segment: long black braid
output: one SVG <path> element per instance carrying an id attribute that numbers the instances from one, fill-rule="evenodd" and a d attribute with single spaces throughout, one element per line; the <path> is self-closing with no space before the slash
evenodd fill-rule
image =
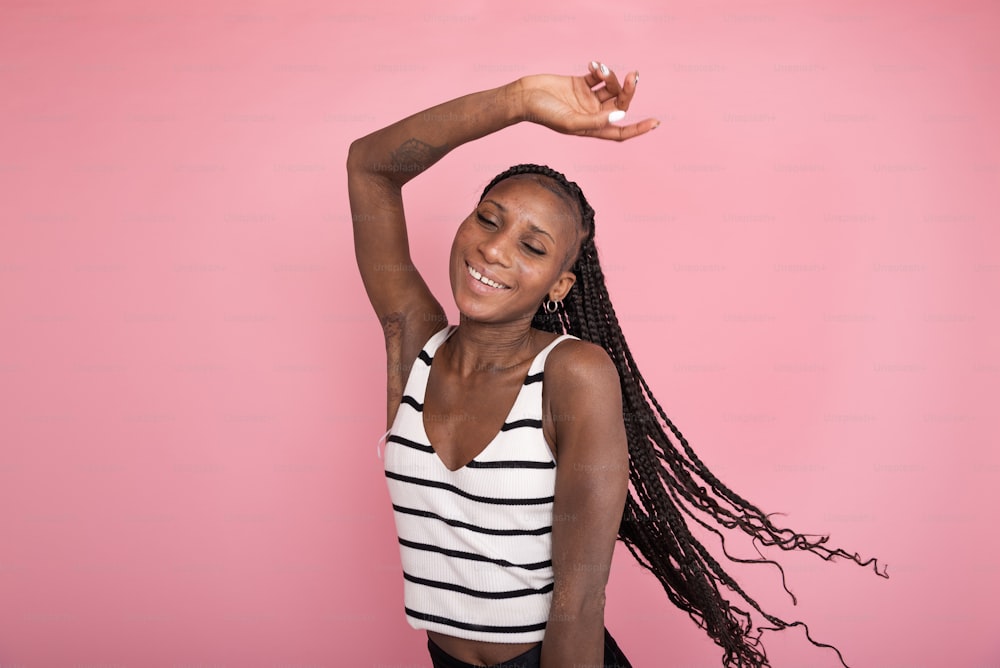
<path id="1" fill-rule="evenodd" d="M 668 418 L 639 371 L 626 342 L 608 294 L 595 243 L 594 212 L 577 184 L 546 165 L 520 164 L 502 172 L 486 186 L 480 200 L 501 180 L 522 175 L 549 178 L 580 212 L 585 235 L 572 268 L 577 280 L 556 312 L 550 313 L 540 306 L 532 324 L 537 328 L 556 333 L 568 333 L 604 347 L 619 371 L 630 462 L 630 486 L 618 535 L 642 567 L 651 571 L 661 583 L 671 602 L 686 612 L 724 650 L 723 666 L 770 666 L 760 638 L 762 631 L 802 626 L 811 644 L 833 649 L 846 667 L 838 648 L 814 641 L 803 621 L 787 622 L 766 612 L 733 579 L 690 532 L 684 514 L 720 537 L 725 556 L 734 562 L 773 563 L 781 572 L 783 586 L 795 602 L 795 598 L 784 584 L 784 572 L 778 563 L 768 559 L 740 559 L 727 554 L 722 533 L 704 520 L 709 518 L 726 529 L 738 528 L 762 544 L 809 551 L 829 561 L 842 556 L 864 567 L 871 563 L 876 574 L 888 578 L 884 568 L 880 574 L 876 558 L 862 561 L 860 555 L 824 546 L 829 536 L 808 536 L 775 526 L 765 513 L 721 483 L 701 461 L 676 426 Z M 754 631 L 750 613 L 723 598 L 719 584 L 736 593 L 773 626 Z M 664 429 L 665 425 L 681 444 L 679 449 Z"/>

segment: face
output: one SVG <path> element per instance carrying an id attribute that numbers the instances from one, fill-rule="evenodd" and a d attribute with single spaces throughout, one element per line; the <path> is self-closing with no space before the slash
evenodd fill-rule
<path id="1" fill-rule="evenodd" d="M 539 183 L 534 178 L 511 177 L 495 185 L 460 226 L 453 243 L 450 258 L 450 279 L 456 303 L 464 317 L 483 322 L 506 322 L 532 318 L 544 299 L 562 300 L 576 278 L 569 270 L 582 234 L 579 214 L 571 204 Z"/>

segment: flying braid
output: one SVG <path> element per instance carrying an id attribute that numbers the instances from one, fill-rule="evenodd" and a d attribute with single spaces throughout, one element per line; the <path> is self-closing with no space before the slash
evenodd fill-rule
<path id="1" fill-rule="evenodd" d="M 577 206 L 585 234 L 572 270 L 577 280 L 555 313 L 548 313 L 540 304 L 532 325 L 546 331 L 571 334 L 601 346 L 608 353 L 619 371 L 630 464 L 630 486 L 618 535 L 641 566 L 651 571 L 663 586 L 670 601 L 683 610 L 724 650 L 723 665 L 737 668 L 770 666 L 760 638 L 763 631 L 802 626 L 811 644 L 833 649 L 846 667 L 838 648 L 813 640 L 804 622 L 787 622 L 764 611 L 722 567 L 690 532 L 685 515 L 720 537 L 726 558 L 741 563 L 771 563 L 781 571 L 782 585 L 795 603 L 795 596 L 786 588 L 783 568 L 771 559 L 739 559 L 726 553 L 723 534 L 706 519 L 728 529 L 738 528 L 762 544 L 808 551 L 830 561 L 842 556 L 864 567 L 871 563 L 876 574 L 888 578 L 885 568 L 879 572 L 876 558 L 865 560 L 842 549 L 825 547 L 829 536 L 804 535 L 772 524 L 771 517 L 724 485 L 700 459 L 654 397 L 631 355 L 609 297 L 595 244 L 595 214 L 579 187 L 559 172 L 543 165 L 519 164 L 496 176 L 485 188 L 480 200 L 500 181 L 517 176 L 547 177 Z M 759 627 L 755 634 L 749 611 L 732 604 L 721 593 L 720 584 L 736 594 L 773 626 Z M 675 444 L 663 427 L 668 428 L 681 446 Z"/>

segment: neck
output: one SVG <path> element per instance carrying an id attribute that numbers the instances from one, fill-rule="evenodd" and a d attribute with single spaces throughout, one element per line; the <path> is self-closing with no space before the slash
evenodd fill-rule
<path id="1" fill-rule="evenodd" d="M 446 357 L 451 367 L 464 377 L 488 371 L 496 373 L 501 373 L 518 366 L 533 357 L 533 345 L 535 334 L 529 319 L 499 324 L 487 324 L 461 318 L 459 327 L 449 338 L 446 353 Z"/>

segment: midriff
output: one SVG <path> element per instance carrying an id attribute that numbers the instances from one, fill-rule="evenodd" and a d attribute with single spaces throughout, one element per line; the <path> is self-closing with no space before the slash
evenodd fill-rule
<path id="1" fill-rule="evenodd" d="M 536 642 L 522 643 L 498 643 L 478 641 L 451 636 L 432 631 L 427 631 L 428 637 L 439 647 L 454 658 L 464 662 L 479 666 L 489 666 L 507 661 L 528 651 L 540 643 Z"/>

